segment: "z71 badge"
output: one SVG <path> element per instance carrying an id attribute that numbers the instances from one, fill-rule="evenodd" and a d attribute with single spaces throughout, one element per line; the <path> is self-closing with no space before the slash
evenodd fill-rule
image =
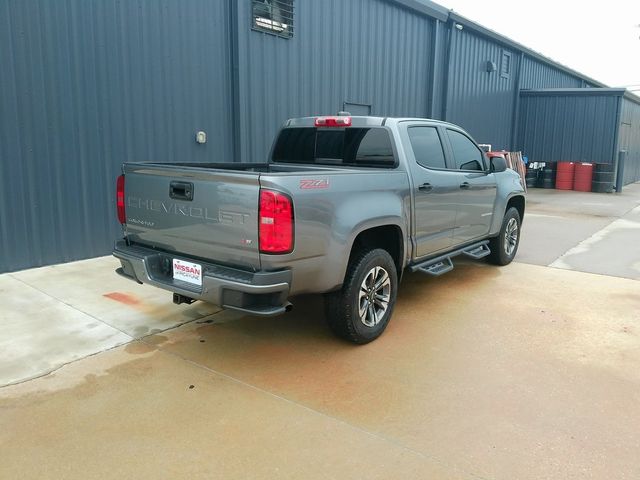
<path id="1" fill-rule="evenodd" d="M 301 179 L 300 182 L 300 189 L 324 189 L 329 188 L 329 183 L 328 179 Z"/>

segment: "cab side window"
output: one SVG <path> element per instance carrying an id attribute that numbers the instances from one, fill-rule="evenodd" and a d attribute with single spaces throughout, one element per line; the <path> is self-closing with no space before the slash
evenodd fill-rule
<path id="1" fill-rule="evenodd" d="M 435 127 L 422 126 L 408 127 L 408 134 L 413 152 L 417 163 L 424 167 L 442 169 L 446 168 L 444 152 L 438 132 Z"/>
<path id="2" fill-rule="evenodd" d="M 482 152 L 478 148 L 468 137 L 459 132 L 453 130 L 447 129 L 447 131 L 453 154 L 456 169 L 461 170 L 472 170 L 483 171 L 485 166 Z"/>

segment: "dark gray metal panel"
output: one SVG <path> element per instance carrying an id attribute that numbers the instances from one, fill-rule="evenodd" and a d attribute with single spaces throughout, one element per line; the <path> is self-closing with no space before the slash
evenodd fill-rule
<path id="1" fill-rule="evenodd" d="M 576 161 L 606 163 L 611 163 L 615 142 L 615 124 L 617 119 L 619 96 L 606 95 L 598 95 L 596 91 L 589 91 L 589 94 L 579 95 L 569 94 L 562 96 L 555 94 L 544 96 L 540 94 L 528 95 L 524 91 L 521 97 L 520 117 L 518 131 L 518 149 L 528 156 L 530 161 L 548 162 L 561 161 Z"/>
<path id="2" fill-rule="evenodd" d="M 593 86 L 600 87 L 607 87 L 602 83 L 555 61 L 527 47 L 460 15 L 456 12 L 452 10 L 449 14 L 449 18 L 453 21 L 461 25 L 466 29 L 473 31 L 478 35 L 491 41 L 497 45 L 503 46 L 513 51 L 521 52 L 532 59 L 546 65 L 555 70 L 560 71 L 571 77 L 577 78 L 580 82 L 583 80 Z"/>
<path id="3" fill-rule="evenodd" d="M 619 129 L 619 141 L 618 146 L 619 150 L 627 150 L 625 165 L 623 184 L 627 184 L 640 181 L 640 104 L 627 98 L 622 98 L 622 108 L 621 121 Z"/>
<path id="4" fill-rule="evenodd" d="M 550 88 L 577 88 L 582 87 L 583 82 L 582 78 L 572 75 L 567 72 L 548 64 L 525 55 L 521 77 L 521 89 L 527 89 Z"/>
<path id="5" fill-rule="evenodd" d="M 119 232 L 114 205 L 114 182 L 123 161 L 222 161 L 232 158 L 229 57 L 228 3 L 222 1 L 192 0 L 187 4 L 179 0 L 96 1 L 76 0 L 37 1 L 33 0 L 7 0 L 0 2 L 0 163 L 1 173 L 0 234 L 0 272 L 107 254 Z M 193 137 L 198 129 L 208 132 L 208 144 L 197 146 Z"/>
<path id="6" fill-rule="evenodd" d="M 447 57 L 449 33 L 449 29 L 447 25 L 441 22 L 436 30 L 434 27 L 434 38 L 435 42 L 434 47 L 437 46 L 434 52 L 435 68 L 436 69 L 432 77 L 435 83 L 431 85 L 433 93 L 432 102 L 432 109 L 429 113 L 429 117 L 443 121 L 444 118 L 442 114 L 444 106 L 444 99 L 446 91 L 445 86 L 447 70 Z"/>
<path id="7" fill-rule="evenodd" d="M 385 0 L 298 0 L 295 4 L 295 35 L 289 40 L 250 30 L 249 2 L 239 3 L 239 23 L 240 79 L 243 161 L 264 161 L 274 136 L 282 122 L 291 117 L 335 113 L 342 109 L 343 102 L 371 105 L 371 114 L 386 116 L 427 116 L 429 112 L 429 87 L 433 19 Z"/>
<path id="8" fill-rule="evenodd" d="M 496 149 L 508 149 L 510 145 L 515 85 L 519 59 L 515 52 L 502 47 L 494 42 L 464 30 L 459 30 L 454 27 L 452 31 L 453 37 L 453 47 L 448 85 L 446 120 L 464 127 L 479 143 L 490 143 Z M 511 54 L 511 71 L 507 79 L 500 74 L 501 61 L 503 52 Z M 492 72 L 487 71 L 487 61 L 495 62 L 497 70 Z"/>

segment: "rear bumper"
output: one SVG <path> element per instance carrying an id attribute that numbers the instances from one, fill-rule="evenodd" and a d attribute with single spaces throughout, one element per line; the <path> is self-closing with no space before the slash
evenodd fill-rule
<path id="1" fill-rule="evenodd" d="M 115 244 L 113 255 L 120 260 L 122 267 L 115 271 L 124 277 L 138 282 L 155 286 L 184 296 L 214 304 L 222 307 L 241 311 L 255 315 L 268 316 L 278 315 L 287 311 L 290 306 L 288 299 L 291 282 L 291 271 L 287 269 L 273 272 L 252 272 L 204 262 L 135 245 L 128 245 L 123 241 L 119 241 Z M 202 287 L 172 279 L 172 258 L 201 263 L 203 271 Z"/>

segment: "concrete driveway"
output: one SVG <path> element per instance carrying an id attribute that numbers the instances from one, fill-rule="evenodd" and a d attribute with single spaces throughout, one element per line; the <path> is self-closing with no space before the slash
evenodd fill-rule
<path id="1" fill-rule="evenodd" d="M 450 478 L 455 479 L 640 478 L 640 272 L 638 262 L 640 184 L 614 195 L 532 190 L 518 260 L 504 269 L 473 262 L 456 262 L 456 270 L 440 278 L 409 274 L 403 281 L 394 317 L 382 338 L 359 348 L 334 339 L 325 326 L 319 297 L 297 298 L 293 313 L 274 319 L 257 319 L 203 305 L 173 306 L 167 293 L 122 280 L 113 273 L 114 260 L 105 258 L 0 276 L 0 386 L 0 478 Z"/>

